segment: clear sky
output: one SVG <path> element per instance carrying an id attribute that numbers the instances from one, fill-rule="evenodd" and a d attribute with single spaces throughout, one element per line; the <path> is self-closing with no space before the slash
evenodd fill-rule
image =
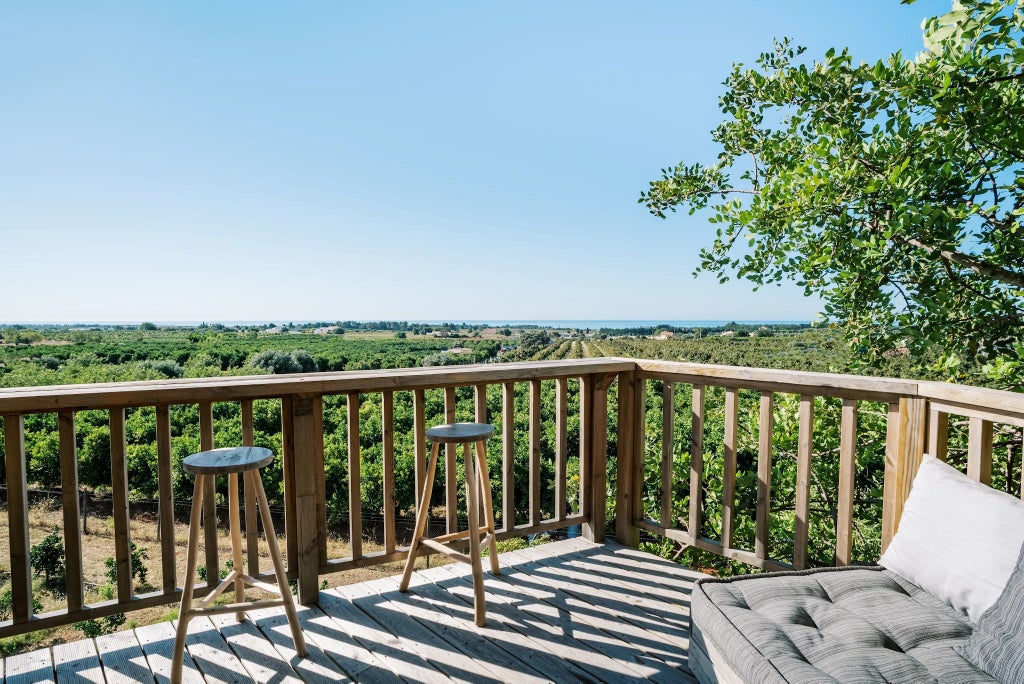
<path id="1" fill-rule="evenodd" d="M 752 293 L 747 283 L 720 286 L 712 276 L 692 277 L 698 250 L 714 233 L 701 216 L 652 217 L 635 200 L 663 166 L 714 159 L 709 132 L 721 119 L 716 104 L 731 63 L 750 62 L 777 37 L 789 36 L 818 56 L 830 46 L 849 46 L 863 60 L 921 49 L 920 20 L 948 10 L 949 0 L 925 0 L 903 7 L 895 0 L 699 2 L 330 2 L 25 2 L 0 5 L 0 267 L 4 290 L 0 321 L 447 319 L 812 319 L 819 305 L 792 286 Z"/>

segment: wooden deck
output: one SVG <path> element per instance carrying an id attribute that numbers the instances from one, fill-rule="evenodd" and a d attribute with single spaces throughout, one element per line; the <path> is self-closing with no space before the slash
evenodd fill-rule
<path id="1" fill-rule="evenodd" d="M 487 576 L 488 625 L 484 629 L 473 626 L 472 587 L 466 564 L 448 565 L 415 572 L 409 593 L 399 594 L 397 576 L 323 591 L 319 607 L 299 608 L 309 650 L 308 659 L 295 658 L 283 609 L 253 612 L 247 622 L 237 623 L 233 615 L 196 619 L 190 626 L 184 680 L 196 682 L 317 682 L 321 681 L 408 682 L 620 682 L 625 681 L 696 682 L 687 666 L 691 583 L 701 575 L 645 553 L 615 544 L 595 545 L 579 538 L 501 554 L 502 577 Z M 5 684 L 46 681 L 135 682 L 168 682 L 174 634 L 172 623 L 162 623 L 92 639 L 85 639 L 7 658 L 0 673 Z"/>

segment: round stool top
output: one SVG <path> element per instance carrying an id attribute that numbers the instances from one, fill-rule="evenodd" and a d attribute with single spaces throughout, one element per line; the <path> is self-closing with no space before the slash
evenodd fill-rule
<path id="1" fill-rule="evenodd" d="M 239 447 L 219 448 L 190 455 L 183 460 L 183 466 L 185 471 L 190 473 L 211 475 L 238 473 L 260 468 L 272 462 L 274 456 L 272 451 L 262 447 L 245 446 Z"/>
<path id="2" fill-rule="evenodd" d="M 496 432 L 492 425 L 484 423 L 467 422 L 439 425 L 426 430 L 426 438 L 432 442 L 449 443 L 461 443 L 481 441 L 490 437 Z"/>

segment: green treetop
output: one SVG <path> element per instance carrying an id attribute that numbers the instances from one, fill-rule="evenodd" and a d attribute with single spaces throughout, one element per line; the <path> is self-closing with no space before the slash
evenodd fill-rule
<path id="1" fill-rule="evenodd" d="M 779 41 L 750 68 L 737 64 L 726 80 L 720 107 L 726 119 L 711 133 L 722 151 L 712 164 L 681 164 L 664 172 L 639 199 L 657 217 L 683 206 L 691 212 L 707 209 L 718 228 L 714 242 L 702 250 L 700 268 L 727 280 L 732 273 L 759 286 L 790 279 L 823 298 L 826 317 L 844 324 L 854 345 L 876 354 L 906 344 L 913 351 L 933 342 L 943 345 L 948 357 L 979 353 L 1011 359 L 1024 357 L 1024 247 L 1024 45 L 1024 8 L 1013 0 L 962 0 L 947 14 L 924 21 L 924 51 L 913 60 L 898 53 L 874 64 L 856 63 L 848 50 L 829 50 L 821 60 L 809 61 L 787 40 Z"/>

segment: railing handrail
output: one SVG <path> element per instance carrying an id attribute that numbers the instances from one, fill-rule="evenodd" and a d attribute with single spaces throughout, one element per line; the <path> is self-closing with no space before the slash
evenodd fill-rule
<path id="1" fill-rule="evenodd" d="M 0 390 L 0 416 L 69 410 L 82 410 L 246 400 L 308 394 L 326 395 L 359 392 L 399 391 L 575 376 L 586 374 L 611 374 L 634 370 L 636 363 L 633 359 L 603 358 L 451 366 L 289 374 L 154 380 L 126 382 L 9 388 Z"/>

